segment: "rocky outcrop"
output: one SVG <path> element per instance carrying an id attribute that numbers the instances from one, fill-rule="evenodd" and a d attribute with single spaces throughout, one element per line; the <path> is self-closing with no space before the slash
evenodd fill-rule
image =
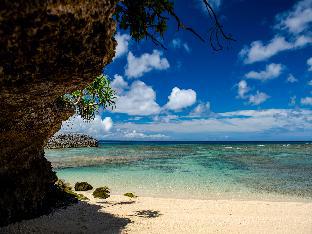
<path id="1" fill-rule="evenodd" d="M 52 136 L 49 140 L 45 148 L 49 149 L 68 148 L 88 147 L 97 147 L 99 142 L 95 139 L 87 135 L 81 134 L 57 134 L 59 135 Z"/>
<path id="2" fill-rule="evenodd" d="M 93 188 L 89 183 L 85 182 L 77 182 L 74 187 L 75 189 L 75 191 L 85 191 L 92 190 Z"/>
<path id="3" fill-rule="evenodd" d="M 116 0 L 2 0 L 0 10 L 0 157 L 0 183 L 1 187 L 0 202 L 0 225 L 4 225 L 10 222 L 35 216 L 46 212 L 51 205 L 50 191 L 54 189 L 54 184 L 57 178 L 52 170 L 51 165 L 44 157 L 44 146 L 48 140 L 52 136 L 60 129 L 61 123 L 73 114 L 73 110 L 57 98 L 64 94 L 82 88 L 100 74 L 103 67 L 112 60 L 116 43 L 113 38 L 115 30 L 115 23 L 112 19 Z"/>

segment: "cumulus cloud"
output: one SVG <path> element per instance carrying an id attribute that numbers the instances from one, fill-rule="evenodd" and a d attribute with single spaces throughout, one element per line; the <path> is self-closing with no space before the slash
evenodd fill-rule
<path id="1" fill-rule="evenodd" d="M 304 0 L 297 2 L 291 10 L 277 15 L 276 17 L 277 23 L 275 26 L 276 29 L 289 31 L 288 32 L 291 34 L 298 34 L 308 30 L 308 29 L 312 22 L 312 0 Z"/>
<path id="2" fill-rule="evenodd" d="M 258 72 L 254 71 L 248 72 L 250 73 L 245 74 L 245 77 L 249 79 L 254 79 L 264 81 L 276 78 L 281 75 L 282 69 L 282 65 L 280 64 L 271 63 L 273 64 L 266 65 L 266 69 L 263 71 Z"/>
<path id="3" fill-rule="evenodd" d="M 249 98 L 249 103 L 253 105 L 258 105 L 266 101 L 269 97 L 266 93 L 257 91 L 255 95 L 250 95 Z"/>
<path id="4" fill-rule="evenodd" d="M 312 105 L 312 97 L 304 97 L 306 98 L 301 98 L 301 104 L 304 105 Z"/>
<path id="5" fill-rule="evenodd" d="M 294 83 L 298 82 L 298 79 L 296 78 L 291 74 L 289 74 L 286 81 L 289 83 Z"/>
<path id="6" fill-rule="evenodd" d="M 251 88 L 250 88 L 245 80 L 241 80 L 237 85 L 238 96 L 237 96 L 238 98 L 248 100 L 248 103 L 252 105 L 258 105 L 266 101 L 269 97 L 266 93 L 257 91 L 256 92 L 255 94 L 250 94 L 250 92 Z"/>
<path id="7" fill-rule="evenodd" d="M 190 48 L 186 42 L 181 42 L 183 41 L 179 38 L 174 38 L 171 43 L 172 43 L 173 48 L 180 49 L 180 48 L 184 48 L 185 51 L 189 53 L 191 52 L 191 49 Z"/>
<path id="8" fill-rule="evenodd" d="M 122 94 L 123 91 L 128 88 L 128 83 L 125 81 L 124 81 L 123 77 L 117 74 L 114 75 L 114 79 L 111 83 L 111 87 L 118 93 L 116 94 Z"/>
<path id="9" fill-rule="evenodd" d="M 312 71 L 312 57 L 311 57 L 307 60 L 308 70 L 308 71 Z"/>
<path id="10" fill-rule="evenodd" d="M 114 58 L 118 58 L 122 56 L 128 52 L 129 43 L 130 39 L 130 36 L 127 34 L 123 34 L 117 33 L 115 37 L 116 41 L 117 41 L 116 52 L 116 53 Z"/>
<path id="11" fill-rule="evenodd" d="M 294 39 L 295 40 L 290 41 L 286 41 L 285 37 L 281 36 L 275 36 L 272 40 L 265 44 L 261 41 L 255 41 L 250 44 L 250 46 L 246 46 L 240 51 L 239 55 L 241 59 L 243 59 L 244 63 L 246 64 L 250 64 L 261 61 L 264 61 L 279 53 L 283 51 L 301 48 L 307 45 L 312 43 L 312 37 L 308 36 L 299 36 Z"/>
<path id="12" fill-rule="evenodd" d="M 135 57 L 132 52 L 129 52 L 127 58 L 127 64 L 125 68 L 125 75 L 130 78 L 137 78 L 143 76 L 144 74 L 153 70 L 164 70 L 169 69 L 170 65 L 167 59 L 162 57 L 163 56 L 162 52 L 157 50 L 153 50 L 152 54 L 146 53 L 143 54 L 139 57 Z"/>
<path id="13" fill-rule="evenodd" d="M 113 126 L 113 122 L 111 118 L 112 117 L 105 117 L 103 120 L 100 115 L 96 115 L 94 119 L 90 121 L 86 121 L 79 116 L 77 115 L 72 116 L 70 119 L 62 123 L 62 127 L 61 128 L 60 133 L 79 133 L 86 134 L 98 139 L 104 139 L 107 135 L 108 137 L 109 133 Z"/>
<path id="14" fill-rule="evenodd" d="M 259 40 L 252 42 L 249 46 L 245 46 L 240 52 L 239 54 L 245 64 L 251 64 L 257 62 L 266 60 L 279 53 L 284 51 L 291 50 L 299 49 L 309 45 L 312 43 L 311 29 L 312 17 L 312 0 L 304 0 L 297 2 L 291 10 L 281 13 L 276 16 L 276 22 L 273 28 L 275 29 L 276 33 L 273 39 L 266 43 Z"/>
<path id="15" fill-rule="evenodd" d="M 124 113 L 130 115 L 135 115 L 144 116 L 148 115 L 157 114 L 160 112 L 160 108 L 156 101 L 156 94 L 152 87 L 148 86 L 142 81 L 136 81 L 132 83 L 129 89 L 123 90 L 120 93 L 120 95 L 117 95 L 116 108 L 112 112 L 120 113 Z"/>
<path id="16" fill-rule="evenodd" d="M 237 86 L 238 88 L 238 97 L 243 99 L 247 96 L 245 96 L 250 90 L 250 88 L 245 80 L 241 80 L 238 84 Z"/>
<path id="17" fill-rule="evenodd" d="M 174 87 L 169 97 L 168 96 L 168 101 L 166 105 L 165 104 L 165 109 L 174 110 L 174 111 L 178 111 L 184 108 L 188 107 L 192 105 L 196 102 L 196 93 L 194 90 L 190 89 L 179 89 L 178 87 Z"/>
<path id="18" fill-rule="evenodd" d="M 189 116 L 192 117 L 199 117 L 208 116 L 211 112 L 210 108 L 211 108 L 210 102 L 205 102 L 207 103 L 201 103 L 196 106 L 190 113 Z"/>
<path id="19" fill-rule="evenodd" d="M 310 80 L 307 84 L 310 86 L 312 86 L 312 80 Z"/>

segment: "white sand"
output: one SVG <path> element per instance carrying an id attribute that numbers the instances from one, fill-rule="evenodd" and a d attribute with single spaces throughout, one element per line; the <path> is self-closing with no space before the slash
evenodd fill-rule
<path id="1" fill-rule="evenodd" d="M 154 233 L 284 233 L 312 233 L 312 202 L 291 202 L 255 201 L 215 200 L 195 200 L 140 197 L 132 199 L 122 196 L 114 195 L 105 201 L 98 199 L 93 199 L 90 193 L 84 193 L 84 194 L 90 198 L 90 202 L 79 202 L 79 204 L 71 206 L 66 209 L 61 209 L 56 211 L 52 214 L 14 224 L 0 230 L 0 233 L 26 233 L 30 232 L 43 233 Z"/>

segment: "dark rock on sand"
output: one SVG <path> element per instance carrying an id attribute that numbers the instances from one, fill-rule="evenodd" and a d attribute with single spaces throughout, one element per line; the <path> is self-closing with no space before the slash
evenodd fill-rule
<path id="1" fill-rule="evenodd" d="M 85 182 L 77 182 L 75 185 L 75 191 L 85 191 L 92 190 L 93 188 L 89 183 Z"/>
<path id="2" fill-rule="evenodd" d="M 106 186 L 102 187 L 96 188 L 94 192 L 93 191 L 93 196 L 96 198 L 106 199 L 106 198 L 110 197 L 110 191 L 108 187 Z"/>

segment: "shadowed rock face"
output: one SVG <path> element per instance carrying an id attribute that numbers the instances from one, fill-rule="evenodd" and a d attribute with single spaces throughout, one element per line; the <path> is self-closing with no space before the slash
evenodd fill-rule
<path id="1" fill-rule="evenodd" d="M 62 105 L 57 98 L 64 94 L 81 88 L 92 81 L 101 71 L 103 67 L 112 60 L 116 43 L 113 38 L 115 30 L 115 22 L 111 19 L 116 1 L 117 0 L 2 0 L 0 10 L 0 189 L 0 225 L 25 218 L 30 218 L 44 212 L 51 206 L 49 196 L 56 178 L 50 164 L 44 157 L 43 148 L 49 138 L 60 129 L 61 123 L 73 114 L 73 110 Z"/>

